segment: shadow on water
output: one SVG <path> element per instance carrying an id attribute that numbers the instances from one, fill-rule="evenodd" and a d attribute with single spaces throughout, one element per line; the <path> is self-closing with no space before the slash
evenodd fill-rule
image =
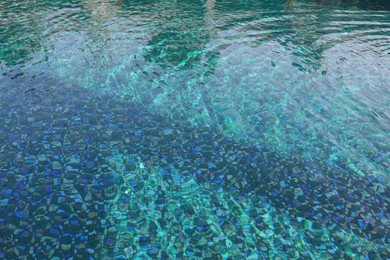
<path id="1" fill-rule="evenodd" d="M 203 252 L 213 252 L 218 244 L 228 256 L 247 256 L 262 252 L 267 256 L 296 257 L 301 254 L 314 257 L 358 255 L 361 246 L 367 256 L 384 256 L 389 253 L 383 242 L 390 238 L 383 220 L 387 218 L 389 189 L 381 184 L 384 180 L 366 176 L 351 176 L 345 169 L 321 165 L 303 159 L 297 154 L 291 154 L 287 160 L 272 147 L 246 145 L 228 138 L 211 127 L 196 127 L 184 122 L 175 122 L 159 115 L 152 114 L 133 102 L 125 102 L 112 97 L 97 95 L 77 87 L 62 88 L 67 83 L 49 82 L 58 86 L 49 99 L 39 84 L 48 85 L 45 81 L 36 84 L 30 80 L 27 84 L 38 89 L 21 96 L 2 96 L 1 162 L 2 193 L 1 224 L 3 257 L 9 259 L 34 253 L 36 257 L 105 256 L 147 257 L 206 256 Z M 2 78 L 17 91 L 28 81 L 28 75 L 13 80 Z M 209 244 L 197 241 L 203 236 L 210 243 L 217 235 L 221 241 Z M 185 241 L 171 242 L 179 232 Z M 178 243 L 178 249 L 172 249 L 171 243 Z M 244 244 L 247 251 L 242 251 L 239 244 Z"/>
<path id="2" fill-rule="evenodd" d="M 102 239 L 106 201 L 106 189 L 114 184 L 114 178 L 108 166 L 99 161 L 104 154 L 104 149 L 98 150 L 99 140 L 95 134 L 92 125 L 88 126 L 82 124 L 93 120 L 85 110 L 86 93 L 73 89 L 74 96 L 67 95 L 66 85 L 43 77 L 33 80 L 26 76 L 10 81 L 3 77 L 3 82 L 13 91 L 3 93 L 1 100 L 1 127 L 0 131 L 1 147 L 1 162 L 0 167 L 1 175 L 1 235 L 2 259 L 18 259 L 22 257 L 32 257 L 40 259 L 57 257 L 62 258 L 76 257 L 87 258 L 98 254 Z M 23 89 L 27 85 L 37 89 L 20 95 L 13 92 Z M 56 87 L 56 91 L 46 92 L 47 86 Z"/>

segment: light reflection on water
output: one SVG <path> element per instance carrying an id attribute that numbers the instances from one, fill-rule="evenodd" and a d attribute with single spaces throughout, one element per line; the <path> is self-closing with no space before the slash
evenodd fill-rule
<path id="1" fill-rule="evenodd" d="M 116 255 L 135 256 L 182 256 L 217 257 L 220 247 L 222 257 L 258 255 L 288 257 L 308 256 L 315 257 L 341 257 L 343 252 L 350 256 L 354 254 L 386 253 L 388 217 L 384 214 L 388 200 L 389 137 L 390 17 L 388 6 L 378 1 L 368 6 L 358 1 L 331 5 L 302 1 L 238 2 L 209 0 L 204 2 L 188 1 L 21 1 L 17 2 L 5 1 L 0 4 L 0 49 L 2 125 L 2 177 L 16 194 L 27 174 L 38 179 L 42 170 L 52 177 L 60 160 L 63 177 L 54 178 L 53 185 L 72 186 L 64 177 L 74 172 L 75 177 L 87 172 L 94 158 L 86 185 L 105 194 L 95 197 L 104 207 L 97 209 L 85 199 L 85 189 L 76 185 L 71 194 L 83 194 L 79 199 L 63 194 L 65 203 L 82 203 L 88 212 L 97 212 L 100 218 L 95 220 L 98 245 L 92 241 L 95 257 Z M 144 230 L 127 232 L 127 212 L 118 213 L 118 206 L 127 191 L 130 208 L 144 207 L 141 220 L 130 225 L 149 226 L 157 216 L 153 210 L 175 215 L 175 220 L 165 226 L 157 223 L 158 235 Z M 185 226 L 197 227 L 197 221 L 215 227 L 210 234 L 198 233 L 210 242 L 217 236 L 219 242 L 207 243 L 197 249 L 193 234 L 185 231 Z M 189 216 L 179 212 L 188 202 L 183 187 L 193 186 L 194 215 Z M 162 147 L 171 146 L 173 141 L 182 148 L 171 148 L 181 155 L 182 164 L 173 166 Z M 276 218 L 275 222 L 249 214 L 263 203 L 272 205 L 264 211 Z M 159 205 L 147 192 L 166 194 L 166 204 Z M 280 233 L 274 225 L 298 231 L 300 240 L 294 242 L 296 235 Z M 184 242 L 175 242 L 175 225 L 181 227 Z M 71 251 L 56 247 L 63 256 L 77 255 L 83 248 Z M 215 210 L 233 211 L 231 207 L 238 209 L 226 218 L 216 215 Z M 66 242 L 73 232 L 56 226 Z M 223 230 L 224 220 L 234 223 L 230 231 Z M 215 160 L 230 152 L 237 154 L 227 156 L 214 168 Z M 91 154 L 76 150 L 77 145 L 88 147 Z M 7 254 L 17 245 L 4 242 Z M 178 174 L 184 175 L 184 184 L 175 182 Z M 311 238 L 315 232 L 324 237 L 321 241 Z M 3 226 L 13 214 L 11 210 L 2 221 Z M 53 157 L 41 162 L 38 158 L 42 154 Z M 21 179 L 7 177 L 9 172 L 15 172 Z M 174 183 L 164 182 L 164 176 L 171 176 Z M 36 193 L 33 184 L 25 196 Z M 244 188 L 251 178 L 256 185 Z M 321 226 L 313 229 L 307 225 L 314 222 Z M 3 205 L 10 209 L 14 204 L 11 200 Z M 260 161 L 258 153 L 270 154 Z M 232 177 L 224 171 L 231 165 Z M 249 224 L 255 231 L 238 226 Z M 251 162 L 258 171 L 251 174 Z M 85 234 L 84 243 L 94 236 Z M 47 197 L 53 198 L 51 191 L 46 188 Z M 333 219 L 325 219 L 325 214 L 335 215 Z M 341 244 L 337 239 L 348 240 L 347 245 Z M 80 163 L 72 163 L 72 153 Z M 231 177 L 242 183 L 236 187 Z M 197 255 L 208 251 L 217 255 Z M 214 200 L 225 201 L 215 206 Z M 302 188 L 306 198 L 300 199 Z M 166 245 L 157 250 L 155 244 Z M 144 185 L 142 190 L 131 186 Z M 151 242 L 152 233 L 158 238 Z M 352 209 L 358 205 L 364 210 Z"/>

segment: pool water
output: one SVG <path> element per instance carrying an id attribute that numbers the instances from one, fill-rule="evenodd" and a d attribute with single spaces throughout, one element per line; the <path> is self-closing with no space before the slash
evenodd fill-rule
<path id="1" fill-rule="evenodd" d="M 230 0 L 89 0 L 21 1 L 2 0 L 0 7 L 0 259 L 328 259 L 385 259 L 390 256 L 389 206 L 390 130 L 390 8 L 388 1 Z"/>

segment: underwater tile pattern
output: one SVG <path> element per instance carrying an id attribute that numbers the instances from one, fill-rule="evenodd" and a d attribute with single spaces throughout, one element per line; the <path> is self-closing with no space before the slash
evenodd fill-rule
<path id="1" fill-rule="evenodd" d="M 344 1 L 340 4 L 301 0 L 287 1 L 236 1 L 226 0 L 188 1 L 104 0 L 0 1 L 0 259 L 387 259 L 390 255 L 389 211 L 390 113 L 390 7 L 386 1 Z"/>

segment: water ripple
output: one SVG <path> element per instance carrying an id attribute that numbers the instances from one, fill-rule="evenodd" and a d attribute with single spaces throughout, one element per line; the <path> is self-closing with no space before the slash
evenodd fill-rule
<path id="1" fill-rule="evenodd" d="M 103 250 L 111 258 L 115 253 L 125 258 L 162 255 L 162 251 L 144 234 L 149 226 L 168 250 L 168 257 L 178 256 L 177 244 L 189 249 L 186 256 L 194 256 L 194 244 L 199 242 L 210 247 L 217 244 L 226 257 L 255 257 L 262 253 L 272 258 L 353 258 L 367 250 L 367 257 L 382 258 L 388 251 L 388 214 L 385 208 L 388 201 L 390 145 L 390 62 L 390 11 L 381 1 L 345 1 L 339 4 L 325 4 L 321 1 L 248 1 L 164 1 L 128 0 L 14 1 L 0 1 L 0 160 L 2 205 L 7 204 L 10 196 L 21 203 L 9 200 L 16 210 L 3 215 L 27 220 L 30 213 L 40 217 L 31 223 L 44 226 L 46 222 L 41 212 L 46 206 L 51 210 L 47 217 L 58 226 L 49 228 L 49 236 L 61 236 L 61 252 L 67 252 L 72 245 L 69 240 L 78 223 L 70 233 L 61 231 L 70 205 L 80 214 L 76 219 L 88 224 L 82 236 L 72 238 L 82 242 L 95 237 L 96 248 L 79 247 L 89 256 L 101 257 Z M 12 250 L 12 236 L 23 238 L 27 233 L 20 229 L 14 234 L 1 218 L 1 228 L 5 227 L 7 250 L 11 259 L 17 259 Z M 42 184 L 45 180 L 53 182 L 58 191 L 52 191 L 52 186 Z M 30 211 L 16 211 L 31 203 Z M 39 194 L 47 201 L 56 199 L 54 204 L 46 205 Z M 203 215 L 201 220 L 188 211 Z M 197 195 L 188 201 L 190 191 Z M 160 200 L 170 202 L 159 206 Z M 203 254 L 204 258 L 217 256 Z M 168 218 L 175 224 L 165 223 Z"/>

